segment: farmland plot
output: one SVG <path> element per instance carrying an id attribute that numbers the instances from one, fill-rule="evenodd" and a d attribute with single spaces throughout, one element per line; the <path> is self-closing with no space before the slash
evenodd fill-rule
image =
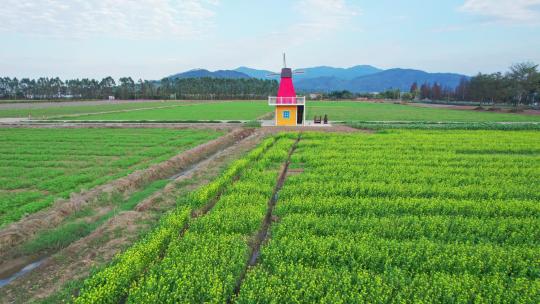
<path id="1" fill-rule="evenodd" d="M 249 270 L 238 299 L 240 303 L 265 303 L 314 302 L 337 303 L 465 302 L 492 303 L 504 302 L 539 303 L 540 297 L 540 132 L 514 132 L 474 131 L 418 132 L 396 131 L 368 136 L 348 135 L 305 135 L 294 155 L 292 164 L 305 172 L 289 177 L 280 195 L 275 215 L 281 220 L 273 228 L 269 244 L 263 248 L 259 265 Z"/>
<path id="2" fill-rule="evenodd" d="M 315 116 L 328 115 L 328 119 L 334 121 L 412 121 L 435 122 L 536 122 L 540 121 L 540 115 L 528 115 L 508 113 L 480 112 L 469 110 L 461 110 L 437 108 L 418 107 L 407 105 L 384 103 L 352 102 L 341 101 L 336 102 L 309 102 L 307 109 L 306 119 L 311 120 Z"/>
<path id="3" fill-rule="evenodd" d="M 126 175 L 136 170 L 145 168 L 152 164 L 164 161 L 180 152 L 217 137 L 223 133 L 209 130 L 126 129 L 0 129 L 0 226 L 19 219 L 25 214 L 32 213 L 51 205 L 58 198 L 68 198 L 70 193 L 93 187 Z"/>
<path id="4" fill-rule="evenodd" d="M 245 158 L 234 163 L 218 179 L 186 198 L 179 199 L 177 209 L 165 216 L 161 224 L 143 240 L 119 256 L 106 268 L 87 279 L 75 303 L 116 302 L 139 303 L 295 303 L 466 302 L 489 303 L 505 302 L 538 303 L 540 299 L 540 194 L 540 134 L 528 131 L 409 131 L 399 130 L 368 134 L 302 134 L 299 143 L 295 143 L 296 134 L 284 134 L 267 140 Z M 254 250 L 272 197 L 278 198 L 269 236 L 257 259 Z M 272 195 L 281 165 L 286 163 L 291 151 L 288 177 L 278 196 Z"/>
<path id="5" fill-rule="evenodd" d="M 129 121 L 142 120 L 174 121 L 213 120 L 252 120 L 273 110 L 265 102 L 255 101 L 219 101 L 214 102 L 189 104 L 168 108 L 141 110 L 116 113 L 94 114 L 83 115 L 71 117 L 62 117 L 58 119 L 77 120 L 125 120 Z"/>
<path id="6" fill-rule="evenodd" d="M 147 109 L 168 108 L 178 107 L 194 103 L 189 101 L 155 101 L 141 102 L 137 102 L 113 103 L 105 103 L 97 105 L 85 104 L 82 102 L 76 105 L 67 105 L 61 102 L 51 106 L 51 105 L 44 106 L 38 103 L 26 104 L 30 106 L 25 108 L 25 104 L 21 104 L 16 107 L 11 108 L 3 107 L 5 108 L 0 107 L 0 118 L 9 117 L 30 117 L 34 119 L 41 119 L 65 115 L 73 115 L 89 113 L 115 112 L 126 111 L 134 111 Z"/>

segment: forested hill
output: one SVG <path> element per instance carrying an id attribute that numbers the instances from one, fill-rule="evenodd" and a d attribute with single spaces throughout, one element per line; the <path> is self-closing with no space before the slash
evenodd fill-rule
<path id="1" fill-rule="evenodd" d="M 398 89 L 405 91 L 409 89 L 411 84 L 415 82 L 420 84 L 425 83 L 433 84 L 436 83 L 443 87 L 451 89 L 456 88 L 462 78 L 469 78 L 465 75 L 450 73 L 429 73 L 424 71 L 411 69 L 392 69 L 384 70 L 368 65 L 359 65 L 348 68 L 338 68 L 326 66 L 304 68 L 298 69 L 304 72 L 300 74 L 295 74 L 294 79 L 295 86 L 300 90 L 306 92 L 329 92 L 339 90 L 346 90 L 357 93 L 370 92 L 379 92 L 391 89 Z M 244 78 L 248 77 L 260 79 L 269 79 L 269 75 L 275 72 L 270 71 L 254 69 L 247 67 L 240 67 L 234 70 L 221 70 L 213 72 L 202 69 L 188 71 L 170 76 L 169 78 L 209 77 L 222 78 Z M 279 76 L 274 76 L 275 80 Z"/>
<path id="2" fill-rule="evenodd" d="M 398 89 L 402 91 L 408 91 L 412 83 L 416 82 L 420 84 L 426 83 L 433 84 L 437 83 L 443 87 L 447 87 L 453 89 L 458 86 L 462 78 L 469 78 L 464 75 L 449 73 L 428 73 L 420 70 L 404 69 L 390 69 L 384 71 L 357 77 L 349 80 L 332 77 L 325 77 L 302 79 L 296 81 L 297 88 L 306 91 L 321 91 L 326 92 L 334 90 L 346 90 L 357 93 L 362 92 L 380 92 L 389 89 Z"/>
<path id="3" fill-rule="evenodd" d="M 294 79 L 297 80 L 311 79 L 323 77 L 334 77 L 338 79 L 350 80 L 358 77 L 382 72 L 383 70 L 377 68 L 369 65 L 359 65 L 348 68 L 339 68 L 327 66 L 322 66 L 296 69 L 304 72 L 300 74 L 295 74 Z M 272 71 L 252 69 L 247 67 L 241 67 L 234 70 L 248 75 L 254 78 L 266 78 Z"/>
<path id="4" fill-rule="evenodd" d="M 174 79 L 197 78 L 206 78 L 204 77 L 213 78 L 239 79 L 246 79 L 251 77 L 241 72 L 229 70 L 219 70 L 212 72 L 205 69 L 195 69 L 189 71 L 176 74 L 170 76 L 167 78 Z"/>

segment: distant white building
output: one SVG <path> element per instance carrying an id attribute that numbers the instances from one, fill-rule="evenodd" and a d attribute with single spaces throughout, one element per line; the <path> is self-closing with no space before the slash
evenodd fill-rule
<path id="1" fill-rule="evenodd" d="M 108 96 L 108 100 L 112 101 L 115 100 L 115 96 Z"/>
<path id="2" fill-rule="evenodd" d="M 309 95 L 309 99 L 313 100 L 318 99 L 320 99 L 322 95 L 323 94 L 315 93 L 310 93 Z"/>

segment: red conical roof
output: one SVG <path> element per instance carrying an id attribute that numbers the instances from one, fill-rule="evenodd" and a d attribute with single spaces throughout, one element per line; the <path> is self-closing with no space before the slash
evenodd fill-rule
<path id="1" fill-rule="evenodd" d="M 294 87 L 292 80 L 292 70 L 289 68 L 283 68 L 281 72 L 281 78 L 277 97 L 296 97 L 296 95 Z"/>

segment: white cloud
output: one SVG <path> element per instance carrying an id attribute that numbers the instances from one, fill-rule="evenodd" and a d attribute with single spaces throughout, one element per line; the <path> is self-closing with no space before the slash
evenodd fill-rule
<path id="1" fill-rule="evenodd" d="M 238 45 L 242 46 L 243 55 L 238 65 L 256 66 L 272 70 L 279 71 L 282 51 L 287 53 L 288 62 L 291 67 L 300 67 L 301 61 L 305 56 L 304 50 L 314 43 L 318 43 L 345 29 L 359 31 L 353 27 L 353 19 L 361 14 L 361 10 L 356 6 L 345 0 L 299 0 L 284 9 L 292 10 L 294 16 L 290 18 L 288 14 L 284 19 L 284 25 L 270 27 L 261 33 L 248 36 L 242 36 L 221 42 L 217 47 L 220 51 L 219 62 L 214 64 L 223 68 L 230 68 L 230 62 L 238 62 Z M 201 62 L 216 62 L 213 52 Z M 334 51 L 331 47 L 328 51 L 329 55 Z"/>
<path id="2" fill-rule="evenodd" d="M 311 37 L 330 32 L 340 29 L 344 26 L 354 17 L 360 14 L 360 9 L 349 4 L 344 0 L 301 0 L 295 5 L 295 9 L 299 12 L 301 18 L 297 23 L 293 25 L 293 30 L 301 34 Z"/>
<path id="3" fill-rule="evenodd" d="M 213 10 L 218 4 L 218 0 L 87 0 L 3 0 L 0 9 L 0 32 L 5 32 L 48 37 L 73 37 L 104 36 L 134 38 L 147 38 L 160 37 L 165 35 L 180 38 L 195 36 L 202 33 L 212 25 Z"/>
<path id="4" fill-rule="evenodd" d="M 345 0 L 298 0 L 292 7 L 297 14 L 295 19 L 284 29 L 280 30 L 275 30 L 266 34 L 260 41 L 266 41 L 266 43 L 258 43 L 258 45 L 265 49 L 269 47 L 274 49 L 276 45 L 281 45 L 284 50 L 303 44 L 310 41 L 325 39 L 329 35 L 337 32 L 350 25 L 351 19 L 360 14 L 360 10 L 356 7 L 347 3 Z"/>
<path id="5" fill-rule="evenodd" d="M 486 17 L 501 22 L 527 24 L 538 24 L 540 16 L 540 0 L 465 0 L 465 3 L 460 8 L 461 11 Z"/>

